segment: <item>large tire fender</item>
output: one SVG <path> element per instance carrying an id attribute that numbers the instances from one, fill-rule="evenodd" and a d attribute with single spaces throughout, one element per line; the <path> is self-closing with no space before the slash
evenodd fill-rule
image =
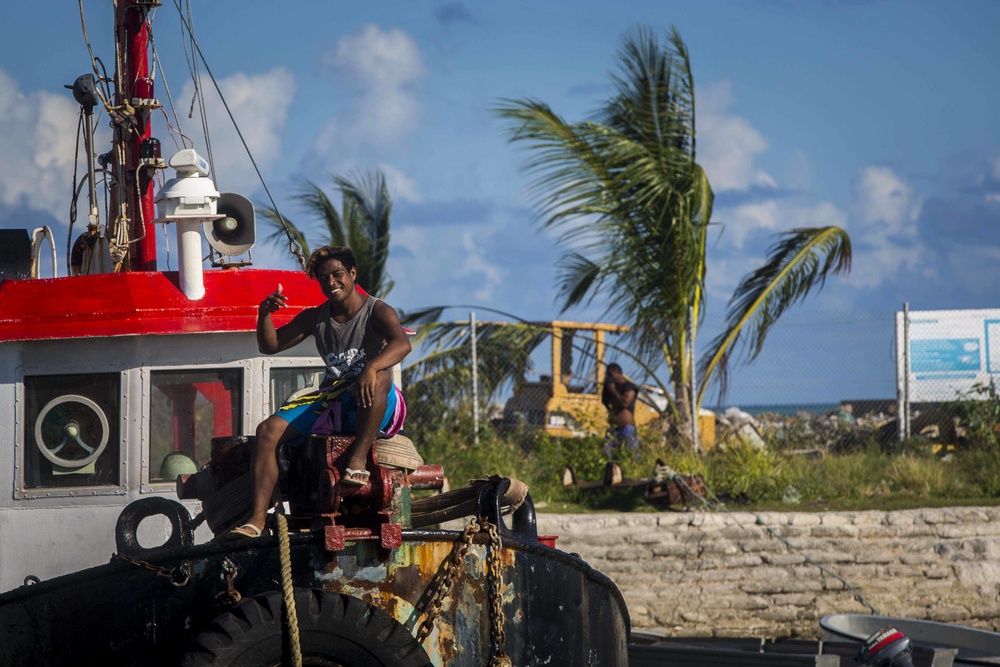
<path id="1" fill-rule="evenodd" d="M 429 667 L 431 663 L 426 653 L 406 628 L 382 610 L 354 597 L 323 590 L 296 588 L 294 594 L 304 664 L 343 664 L 355 667 Z M 282 593 L 271 591 L 242 601 L 215 619 L 199 633 L 182 661 L 184 667 L 255 665 L 282 665 L 282 656 L 289 655 L 289 635 L 284 616 Z"/>

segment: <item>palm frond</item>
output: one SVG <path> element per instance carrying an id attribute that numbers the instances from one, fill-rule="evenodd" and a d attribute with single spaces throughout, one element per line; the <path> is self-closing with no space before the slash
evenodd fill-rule
<path id="1" fill-rule="evenodd" d="M 373 168 L 366 170 L 358 170 L 346 177 L 335 177 L 335 182 L 342 194 L 344 210 L 343 220 L 347 229 L 348 243 L 353 248 L 358 267 L 358 280 L 366 290 L 380 297 L 386 296 L 392 285 L 384 269 L 388 259 L 390 236 L 389 232 L 392 203 L 384 173 L 379 169 Z"/>
<path id="2" fill-rule="evenodd" d="M 730 301 L 724 331 L 713 340 L 700 365 L 701 387 L 699 391 L 699 403 L 710 383 L 715 382 L 721 399 L 725 394 L 728 382 L 728 365 L 737 349 L 745 352 L 747 362 L 752 361 L 761 352 L 767 333 L 785 310 L 806 297 L 813 288 L 822 289 L 828 275 L 845 273 L 850 270 L 852 254 L 849 236 L 840 227 L 831 226 L 820 228 L 798 228 L 782 234 L 782 238 L 771 247 L 764 265 L 744 277 Z"/>
<path id="3" fill-rule="evenodd" d="M 277 247 L 285 245 L 288 241 L 288 234 L 299 246 L 306 256 L 310 253 L 309 245 L 305 234 L 290 220 L 281 215 L 274 207 L 268 205 L 259 207 L 260 213 L 271 228 L 271 232 L 265 236 L 265 242 Z M 286 235 L 286 225 L 288 230 Z"/>
<path id="4" fill-rule="evenodd" d="M 404 380 L 408 395 L 432 396 L 448 401 L 471 397 L 471 330 L 468 322 L 447 322 L 427 325 L 419 331 L 423 343 L 433 349 L 404 370 Z M 478 393 L 485 400 L 490 400 L 506 387 L 513 386 L 531 367 L 531 353 L 550 335 L 550 330 L 527 324 L 486 322 L 477 327 L 476 338 Z"/>
<path id="5" fill-rule="evenodd" d="M 327 232 L 328 242 L 332 245 L 347 245 L 346 238 L 340 215 L 335 206 L 323 189 L 311 181 L 305 180 L 294 198 L 305 210 L 316 216 Z"/>
<path id="6" fill-rule="evenodd" d="M 439 321 L 443 313 L 449 306 L 433 306 L 410 311 L 399 310 L 399 316 L 400 322 L 405 326 L 416 326 L 433 323 Z"/>
<path id="7" fill-rule="evenodd" d="M 559 296 L 563 298 L 562 312 L 579 303 L 589 294 L 591 300 L 597 291 L 593 289 L 595 281 L 600 281 L 602 273 L 601 267 L 587 258 L 577 253 L 567 253 L 557 263 L 560 275 L 560 283 Z"/>

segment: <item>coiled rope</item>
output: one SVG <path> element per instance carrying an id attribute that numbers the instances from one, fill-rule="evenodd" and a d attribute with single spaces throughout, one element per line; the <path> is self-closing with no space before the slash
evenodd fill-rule
<path id="1" fill-rule="evenodd" d="M 277 519 L 279 534 L 280 556 L 283 596 L 288 624 L 293 667 L 302 667 L 303 663 L 298 623 L 294 597 L 294 591 L 291 573 L 291 563 L 290 542 L 286 517 L 278 512 Z"/>

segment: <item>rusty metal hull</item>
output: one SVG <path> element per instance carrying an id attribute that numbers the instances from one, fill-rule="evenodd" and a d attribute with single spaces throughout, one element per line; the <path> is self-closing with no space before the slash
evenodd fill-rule
<path id="1" fill-rule="evenodd" d="M 114 664 L 119 665 L 179 665 L 200 634 L 233 604 L 224 598 L 226 561 L 236 566 L 235 588 L 244 600 L 281 589 L 280 555 L 277 537 L 150 550 L 141 559 L 160 572 L 122 560 L 0 594 L 0 665 Z M 504 567 L 499 591 L 503 600 L 505 640 L 503 648 L 515 665 L 626 666 L 629 617 L 622 596 L 612 581 L 572 555 L 508 534 L 500 551 Z M 348 543 L 346 550 L 333 554 L 325 551 L 319 534 L 291 534 L 292 579 L 297 590 L 327 591 L 356 599 L 383 611 L 414 636 L 423 618 L 420 610 L 460 534 L 452 531 L 404 531 L 402 547 L 387 552 L 373 542 Z M 426 654 L 424 664 L 466 666 L 488 664 L 491 653 L 490 590 L 486 573 L 487 544 L 478 539 L 471 545 L 433 629 L 422 647 Z M 191 579 L 180 586 L 163 572 L 187 564 Z"/>

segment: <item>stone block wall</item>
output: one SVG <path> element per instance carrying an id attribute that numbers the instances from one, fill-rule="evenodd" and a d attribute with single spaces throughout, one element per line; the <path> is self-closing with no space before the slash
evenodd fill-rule
<path id="1" fill-rule="evenodd" d="M 673 636 L 744 636 L 817 638 L 821 616 L 833 613 L 873 613 L 864 601 L 882 615 L 956 623 L 996 631 L 1000 630 L 1000 508 L 944 508 L 883 512 L 879 511 L 806 513 L 689 512 L 567 515 L 538 514 L 539 534 L 558 534 L 557 548 L 576 553 L 616 582 L 628 603 L 633 628 L 656 629 Z"/>

